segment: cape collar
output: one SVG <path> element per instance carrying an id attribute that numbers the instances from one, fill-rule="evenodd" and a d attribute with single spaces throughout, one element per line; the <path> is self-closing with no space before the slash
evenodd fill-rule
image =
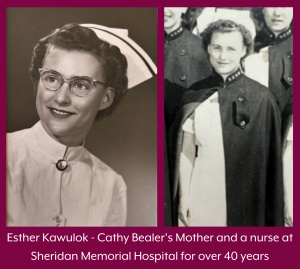
<path id="1" fill-rule="evenodd" d="M 285 31 L 281 33 L 276 37 L 273 32 L 272 32 L 265 26 L 260 32 L 255 41 L 258 45 L 258 49 L 260 49 L 264 47 L 272 45 L 279 44 L 285 41 L 290 38 L 293 34 L 293 31 L 291 27 L 290 27 Z"/>
<path id="2" fill-rule="evenodd" d="M 284 41 L 289 38 L 292 34 L 292 31 L 290 27 L 285 31 L 279 34 L 277 37 L 265 26 L 262 31 L 263 31 L 264 34 L 270 38 L 271 42 L 274 41 L 272 42 L 280 43 Z"/>
<path id="3" fill-rule="evenodd" d="M 172 32 L 168 34 L 165 31 L 165 43 L 169 43 L 168 42 L 178 38 L 183 34 L 184 30 L 184 29 L 182 26 Z"/>
<path id="4" fill-rule="evenodd" d="M 214 70 L 212 77 L 213 79 L 213 87 L 217 86 L 217 87 L 221 86 L 221 87 L 225 88 L 236 82 L 241 78 L 243 73 L 242 72 L 240 68 L 239 67 L 236 71 L 229 76 L 227 77 L 225 83 L 223 77 L 220 75 Z"/>
<path id="5" fill-rule="evenodd" d="M 41 123 L 41 121 L 37 122 L 32 128 L 34 134 L 34 138 L 33 138 L 38 147 L 42 150 L 47 153 L 49 157 L 54 164 L 60 159 L 64 159 L 63 158 L 69 162 L 75 160 L 80 155 L 84 148 L 83 145 L 78 147 L 70 147 L 69 146 L 68 151 L 66 146 L 58 142 L 48 135 L 48 134 L 44 129 Z"/>

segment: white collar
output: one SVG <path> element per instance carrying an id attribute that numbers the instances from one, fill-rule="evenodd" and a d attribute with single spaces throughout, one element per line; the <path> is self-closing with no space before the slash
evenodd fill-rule
<path id="1" fill-rule="evenodd" d="M 66 146 L 62 144 L 50 137 L 43 127 L 41 123 L 41 121 L 37 122 L 32 128 L 32 129 L 34 133 L 34 137 L 32 137 L 33 140 L 38 146 L 40 148 L 49 155 L 50 158 L 56 163 L 59 159 L 63 159 L 65 153 L 67 149 L 67 151 L 67 152 L 64 159 L 68 161 L 72 161 L 79 157 L 79 156 L 84 148 L 82 144 L 82 146 L 74 147 L 70 147 L 69 146 L 68 151 Z"/>

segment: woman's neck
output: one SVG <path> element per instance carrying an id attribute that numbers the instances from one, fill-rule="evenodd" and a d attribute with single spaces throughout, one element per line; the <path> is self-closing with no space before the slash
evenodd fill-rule
<path id="1" fill-rule="evenodd" d="M 235 70 L 230 73 L 225 75 L 219 74 L 223 79 L 225 84 L 227 78 L 236 72 L 239 68 L 239 65 Z"/>
<path id="2" fill-rule="evenodd" d="M 278 31 L 273 31 L 269 29 L 275 36 L 276 38 L 281 34 L 287 31 L 290 27 L 285 28 L 284 30 Z"/>
<path id="3" fill-rule="evenodd" d="M 45 127 L 42 121 L 42 125 L 47 134 L 56 141 L 68 147 L 75 147 L 80 146 L 82 145 L 84 140 L 88 133 L 89 132 L 78 132 L 75 136 L 74 134 L 70 135 L 58 135 L 54 134 L 48 130 L 46 126 Z"/>
<path id="4" fill-rule="evenodd" d="M 74 140 L 74 137 L 64 136 L 57 136 L 53 135 L 53 138 L 60 143 L 68 147 L 75 147 L 83 145 L 84 138 L 75 138 Z"/>
<path id="5" fill-rule="evenodd" d="M 167 28 L 164 29 L 167 34 L 169 34 L 174 31 L 181 27 L 181 21 L 180 21 L 176 23 L 172 26 L 173 27 Z"/>

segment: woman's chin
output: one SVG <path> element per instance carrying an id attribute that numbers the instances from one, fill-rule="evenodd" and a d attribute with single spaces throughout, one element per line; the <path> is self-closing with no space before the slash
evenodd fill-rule
<path id="1" fill-rule="evenodd" d="M 71 135 L 72 131 L 72 128 L 64 123 L 60 122 L 56 122 L 50 121 L 52 122 L 44 123 L 42 121 L 42 126 L 43 124 L 44 128 L 49 135 L 53 137 L 66 136 L 67 136 Z"/>

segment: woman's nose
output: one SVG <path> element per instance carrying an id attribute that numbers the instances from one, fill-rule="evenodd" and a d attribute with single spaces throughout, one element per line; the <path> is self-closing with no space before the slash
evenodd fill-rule
<path id="1" fill-rule="evenodd" d="M 226 60 L 227 56 L 227 52 L 224 50 L 222 50 L 219 55 L 220 60 Z"/>
<path id="2" fill-rule="evenodd" d="M 282 11 L 283 11 L 281 7 L 276 7 L 274 10 L 274 15 L 277 16 L 277 17 L 282 15 Z"/>
<path id="3" fill-rule="evenodd" d="M 58 104 L 62 106 L 66 106 L 70 104 L 71 103 L 71 99 L 70 95 L 72 94 L 70 90 L 70 86 L 69 84 L 65 82 L 65 83 L 61 85 L 61 87 L 56 90 L 55 100 Z"/>

